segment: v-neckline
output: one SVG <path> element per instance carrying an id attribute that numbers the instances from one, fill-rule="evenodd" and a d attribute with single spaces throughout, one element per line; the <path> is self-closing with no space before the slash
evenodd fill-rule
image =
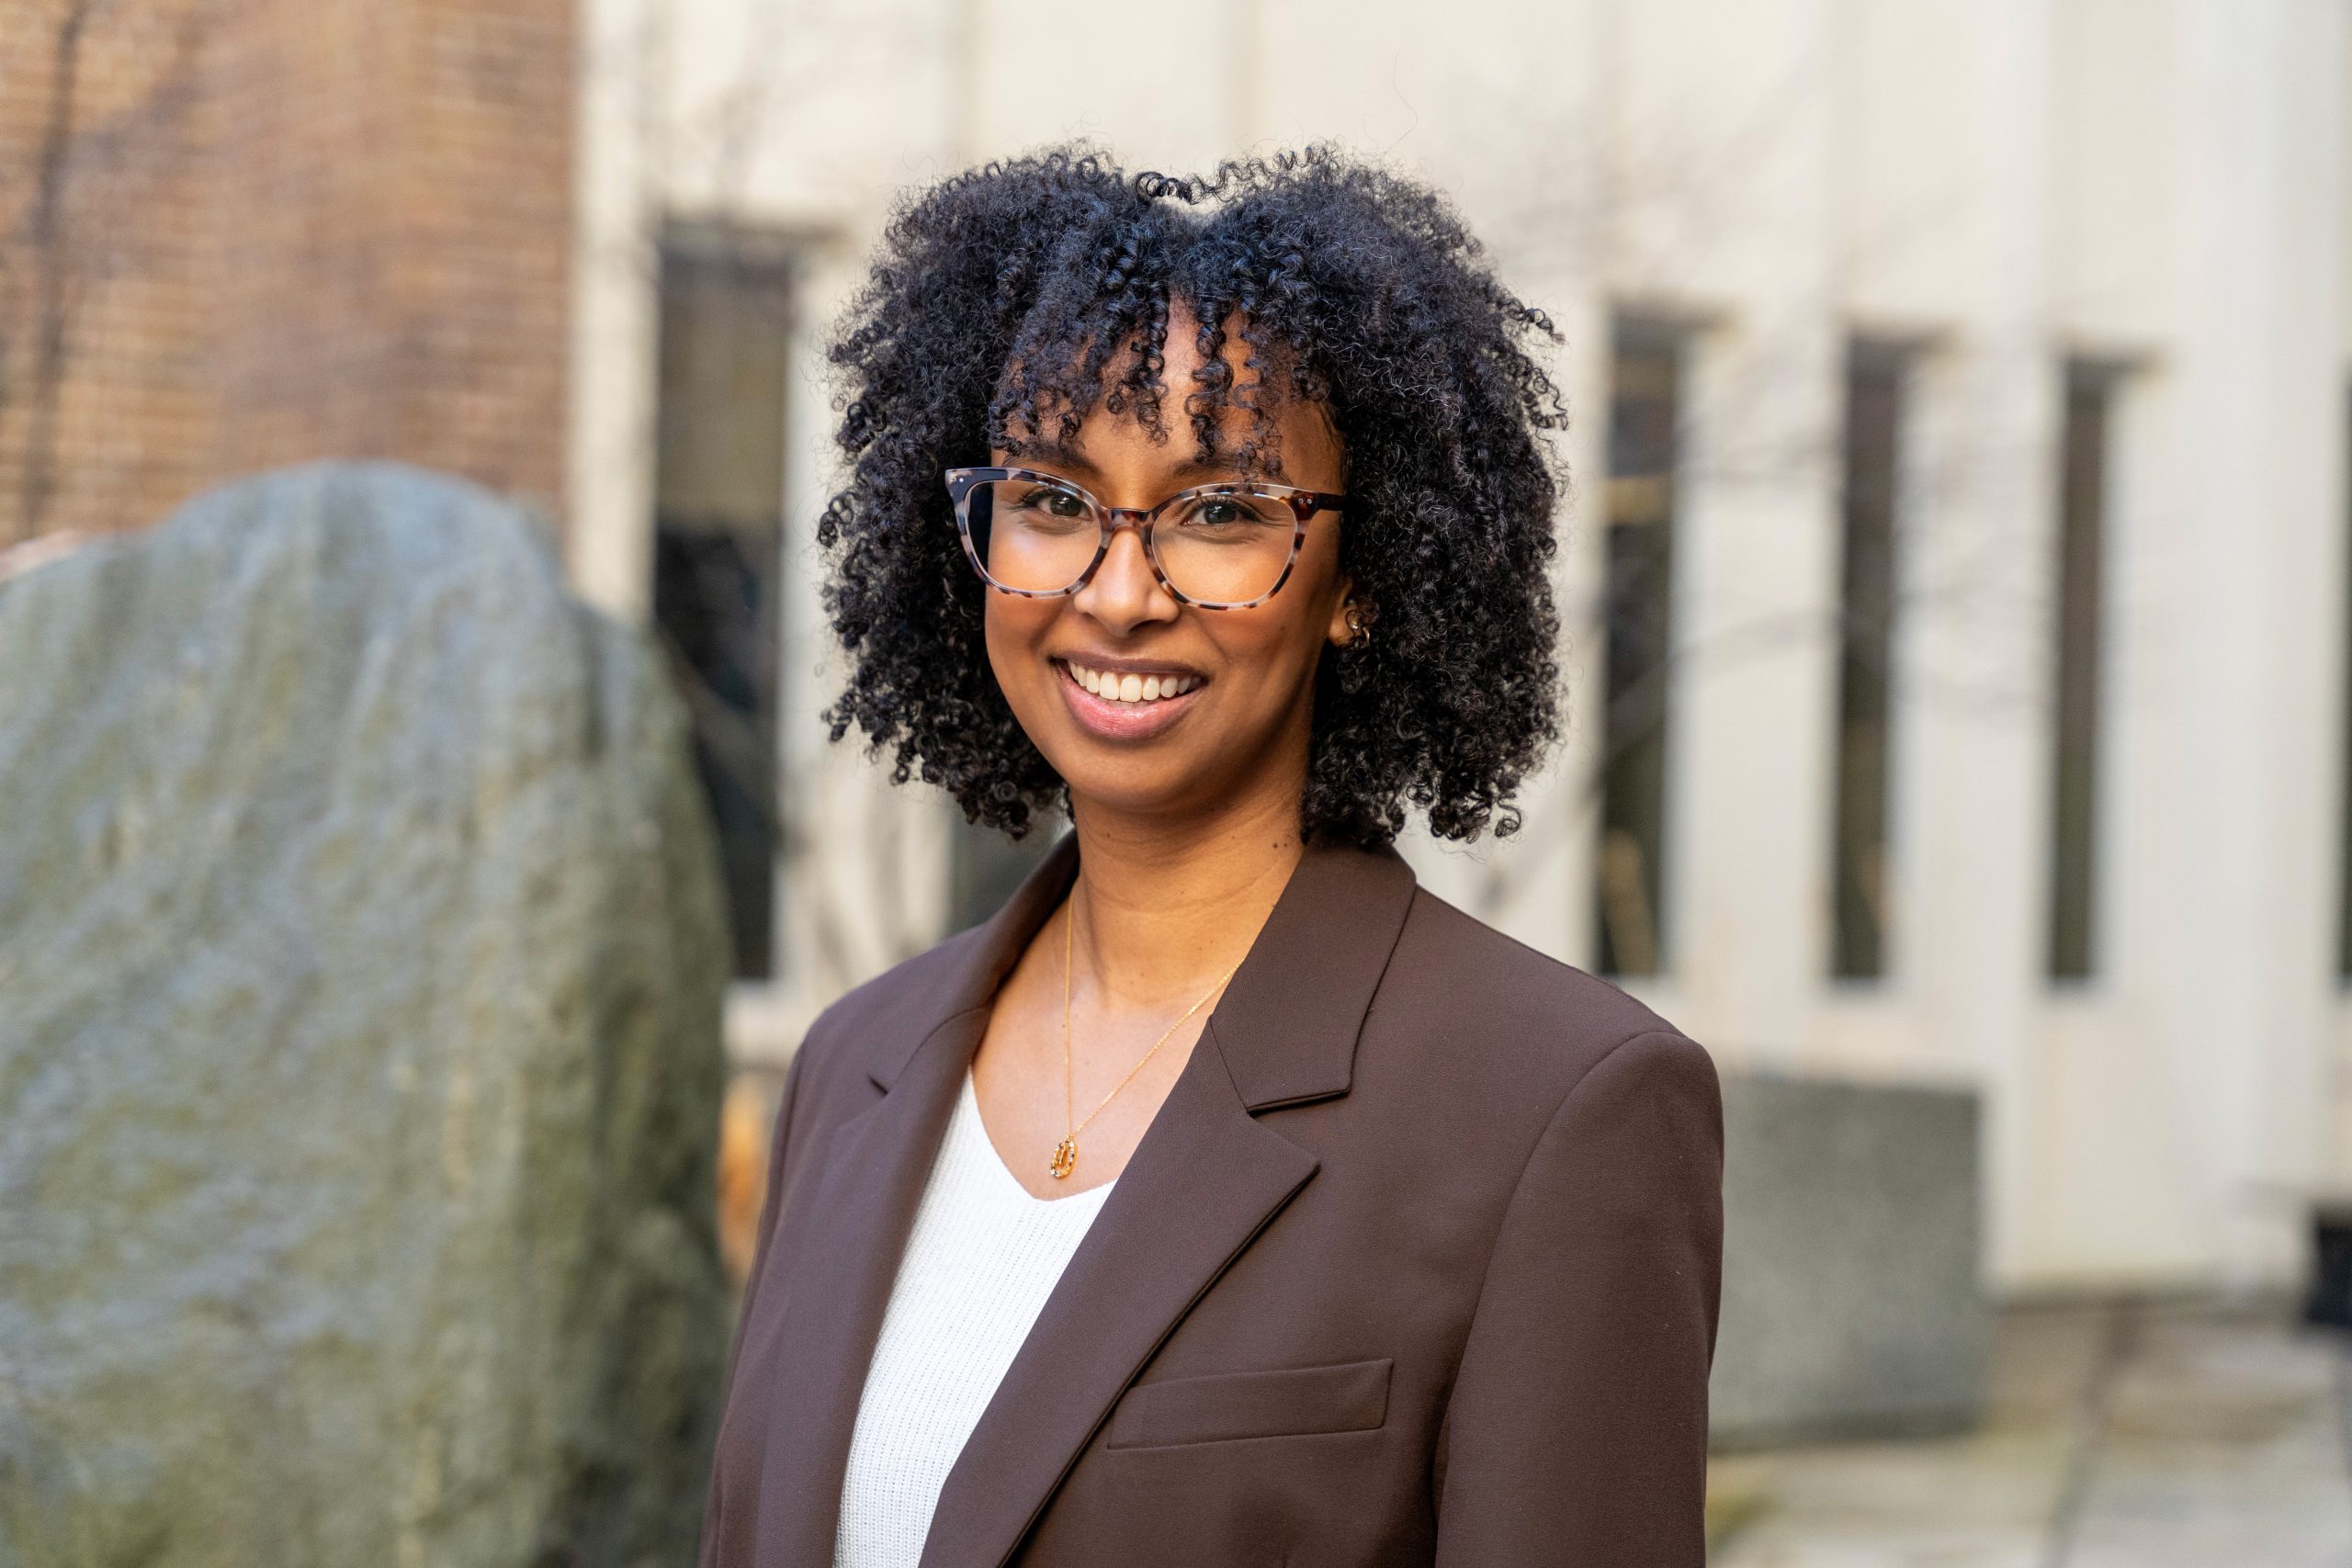
<path id="1" fill-rule="evenodd" d="M 1109 1180 L 1061 1198 L 1041 1198 L 1029 1191 L 1007 1165 L 992 1141 L 978 1106 L 975 1078 L 967 1068 L 959 1093 L 958 1113 L 968 1116 L 986 1164 L 993 1169 L 999 1181 L 1026 1203 L 1046 1210 L 1059 1205 L 1105 1198 L 1120 1178 L 1114 1176 Z"/>

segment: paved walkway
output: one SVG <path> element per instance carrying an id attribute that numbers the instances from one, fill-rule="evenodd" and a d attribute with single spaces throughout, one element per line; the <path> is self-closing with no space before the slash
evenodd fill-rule
<path id="1" fill-rule="evenodd" d="M 1714 1568 L 2352 1568 L 2352 1338 L 2295 1327 L 2283 1309 L 2128 1304 L 2010 1310 L 1997 1330 L 1992 1407 L 1982 1429 L 1963 1438 L 1816 1446 L 1715 1458 L 1710 1483 Z"/>

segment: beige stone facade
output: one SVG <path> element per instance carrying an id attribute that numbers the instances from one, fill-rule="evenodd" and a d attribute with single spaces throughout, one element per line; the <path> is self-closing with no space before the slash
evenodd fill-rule
<path id="1" fill-rule="evenodd" d="M 721 218 L 797 246 L 804 306 L 787 399 L 778 734 L 786 813 L 774 974 L 738 995 L 738 1049 L 781 1060 L 817 1006 L 944 931 L 959 911 L 957 825 L 935 796 L 888 789 L 816 724 L 830 690 L 810 525 L 833 479 L 818 337 L 899 188 L 977 161 L 1071 137 L 1091 138 L 1132 166 L 1181 170 L 1329 137 L 1452 192 L 1510 285 L 1554 313 L 1574 423 L 1559 590 L 1571 613 L 1569 742 L 1525 794 L 1528 829 L 1504 847 L 1407 846 L 1428 884 L 1549 953 L 1592 967 L 1608 920 L 1633 933 L 1624 982 L 1730 1063 L 1769 1071 L 1973 1086 L 1984 1098 L 1987 1276 L 2002 1288 L 2286 1283 L 2301 1269 L 2301 1202 L 2352 1175 L 2352 1021 L 2337 936 L 2346 854 L 2346 444 L 2352 50 L 2344 6 L 2313 0 L 1214 0 L 1184 16 L 1030 0 L 871 0 L 856 5 L 586 0 L 571 562 L 587 592 L 630 612 L 648 603 L 657 295 L 647 261 L 672 217 Z M 1645 476 L 1611 470 L 1630 330 L 1673 334 L 1675 370 L 1672 647 L 1658 788 L 1618 820 L 1598 808 L 1611 723 L 1602 626 L 1613 528 L 1642 525 Z M 1895 625 L 1886 706 L 1855 718 L 1841 667 L 1847 438 L 1860 350 L 1901 356 Z M 1847 812 L 1846 777 L 1883 784 L 1873 812 Z M 1868 840 L 1840 857 L 1849 815 Z"/>

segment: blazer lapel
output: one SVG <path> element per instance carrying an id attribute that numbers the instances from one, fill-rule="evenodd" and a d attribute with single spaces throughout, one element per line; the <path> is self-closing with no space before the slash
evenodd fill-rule
<path id="1" fill-rule="evenodd" d="M 1255 1118 L 1256 1111 L 1346 1092 L 1362 1021 L 1403 925 L 1415 886 L 1411 872 L 1394 852 L 1332 848 L 1309 850 L 1013 1361 L 944 1484 L 920 1568 L 1002 1568 L 1115 1401 L 1200 1296 L 1317 1171 L 1317 1158 Z"/>
<path id="2" fill-rule="evenodd" d="M 778 1334 L 773 1411 L 759 1490 L 756 1559 L 760 1568 L 797 1568 L 831 1562 L 848 1450 L 865 1377 L 906 1241 L 961 1084 L 984 1032 L 989 1000 L 1031 936 L 1059 902 L 1076 872 L 1076 844 L 1066 837 L 992 919 L 961 938 L 938 978 L 877 1030 L 868 1048 L 868 1078 L 878 1094 L 873 1105 L 837 1124 L 806 1220 L 807 1235 L 793 1267 Z"/>
<path id="3" fill-rule="evenodd" d="M 1182 1314 L 1317 1167 L 1313 1156 L 1254 1122 L 1243 1106 L 1216 1050 L 1204 1042 L 1193 1055 L 1087 1233 L 943 1486 L 920 1568 L 997 1568 L 1006 1561 L 1099 1422 Z"/>
<path id="4" fill-rule="evenodd" d="M 958 1076 L 975 1048 L 984 1015 L 967 1015 L 960 1029 L 943 1029 L 926 1041 L 892 1092 L 839 1126 L 808 1219 L 808 1239 L 794 1268 L 779 1334 L 774 1408 L 759 1495 L 758 1561 L 765 1568 L 831 1562 L 840 1495 L 858 1401 L 900 1254 L 959 1084 Z"/>

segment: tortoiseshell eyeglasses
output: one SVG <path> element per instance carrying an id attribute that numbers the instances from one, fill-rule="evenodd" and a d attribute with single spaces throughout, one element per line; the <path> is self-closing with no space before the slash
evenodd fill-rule
<path id="1" fill-rule="evenodd" d="M 1116 529 L 1134 526 L 1158 582 L 1177 601 L 1204 609 L 1240 609 L 1264 603 L 1286 582 L 1316 512 L 1340 510 L 1344 495 L 1253 481 L 1206 484 L 1184 490 L 1147 510 L 1107 506 L 1074 480 L 1022 468 L 956 468 L 944 472 L 966 553 L 987 583 L 1001 592 L 1032 598 L 1075 594 L 1086 586 L 1106 558 Z"/>

